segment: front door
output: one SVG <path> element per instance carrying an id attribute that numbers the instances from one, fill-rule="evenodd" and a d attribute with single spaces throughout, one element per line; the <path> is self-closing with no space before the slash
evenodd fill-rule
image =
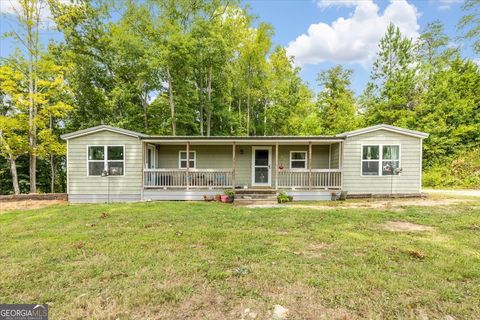
<path id="1" fill-rule="evenodd" d="M 156 150 L 155 146 L 149 145 L 147 147 L 146 159 L 145 160 L 146 168 L 149 169 L 154 169 L 156 166 L 156 155 L 155 157 Z"/>
<path id="2" fill-rule="evenodd" d="M 271 147 L 252 147 L 252 186 L 271 186 Z"/>

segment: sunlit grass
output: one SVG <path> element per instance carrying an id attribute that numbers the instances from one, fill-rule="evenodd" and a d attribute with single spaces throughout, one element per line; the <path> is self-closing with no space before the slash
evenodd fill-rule
<path id="1" fill-rule="evenodd" d="M 156 318 L 179 319 L 238 319 L 245 308 L 254 309 L 262 320 L 275 303 L 290 309 L 292 318 L 317 318 L 322 314 L 329 318 L 346 316 L 352 318 L 416 318 L 425 314 L 431 317 L 453 316 L 459 319 L 480 317 L 480 202 L 472 201 L 461 205 L 429 207 L 407 207 L 400 210 L 346 209 L 318 210 L 292 207 L 252 209 L 214 203 L 178 202 L 55 206 L 39 210 L 16 211 L 0 214 L 0 301 L 6 303 L 49 303 L 52 319 L 88 318 L 105 319 Z M 383 230 L 381 224 L 391 221 L 406 221 L 433 227 L 433 231 L 400 233 Z"/>

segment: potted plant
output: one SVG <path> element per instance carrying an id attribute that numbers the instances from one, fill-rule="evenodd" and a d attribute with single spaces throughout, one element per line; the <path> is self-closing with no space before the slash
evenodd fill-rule
<path id="1" fill-rule="evenodd" d="M 224 193 L 225 194 L 221 196 L 221 201 L 225 203 L 231 203 L 235 200 L 234 199 L 235 194 L 233 190 L 225 190 Z"/>
<path id="2" fill-rule="evenodd" d="M 215 197 L 215 201 L 220 202 L 221 200 L 221 195 L 220 194 L 216 194 Z"/>
<path id="3" fill-rule="evenodd" d="M 337 192 L 331 192 L 331 199 L 332 201 L 336 201 L 337 199 Z"/>

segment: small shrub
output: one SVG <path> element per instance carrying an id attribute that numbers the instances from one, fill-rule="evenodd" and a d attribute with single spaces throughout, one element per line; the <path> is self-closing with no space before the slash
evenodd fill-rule
<path id="1" fill-rule="evenodd" d="M 459 188 L 480 188 L 480 149 L 474 149 L 474 150 L 462 153 L 455 158 L 455 159 L 448 162 L 440 163 L 432 166 L 425 170 L 423 174 L 423 185 L 426 187 L 436 187 Z"/>
<path id="2" fill-rule="evenodd" d="M 224 195 L 227 195 L 229 197 L 233 197 L 235 196 L 235 192 L 232 190 L 227 190 L 229 189 L 225 190 L 224 191 Z"/>
<path id="3" fill-rule="evenodd" d="M 278 203 L 284 203 L 292 201 L 293 199 L 292 197 L 287 195 L 286 193 L 282 191 L 278 194 L 277 199 Z"/>

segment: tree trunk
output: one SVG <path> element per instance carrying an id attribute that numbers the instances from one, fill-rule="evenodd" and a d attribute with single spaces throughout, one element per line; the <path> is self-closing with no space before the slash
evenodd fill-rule
<path id="1" fill-rule="evenodd" d="M 203 136 L 204 136 L 204 106 L 203 87 L 203 74 L 200 74 L 200 86 L 199 90 L 200 106 L 200 116 L 199 114 L 200 120 L 200 135 Z"/>
<path id="2" fill-rule="evenodd" d="M 14 159 L 9 159 L 10 165 L 11 165 L 10 169 L 11 171 L 12 181 L 14 193 L 16 195 L 20 194 L 20 190 L 19 187 L 17 170 L 16 165 L 16 160 Z"/>
<path id="3" fill-rule="evenodd" d="M 35 153 L 36 145 L 36 134 L 35 113 L 34 98 L 33 100 L 34 92 L 33 65 L 33 64 L 30 60 L 29 67 L 29 148 L 29 170 L 30 190 L 31 194 L 36 192 L 36 151 Z"/>
<path id="4" fill-rule="evenodd" d="M 247 122 L 246 124 L 247 136 L 251 135 L 250 134 L 250 91 L 248 87 L 247 89 L 247 99 L 246 122 Z"/>
<path id="5" fill-rule="evenodd" d="M 50 157 L 50 161 L 51 179 L 51 193 L 55 193 L 55 188 L 56 170 L 56 162 L 53 155 L 51 155 Z"/>
<path id="6" fill-rule="evenodd" d="M 210 66 L 209 70 L 208 81 L 208 85 L 207 89 L 208 95 L 208 100 L 207 119 L 207 136 L 210 136 L 211 134 L 211 125 L 212 111 L 211 94 L 212 90 L 211 86 L 212 82 L 212 67 Z"/>
<path id="7" fill-rule="evenodd" d="M 266 136 L 267 130 L 267 100 L 265 100 L 264 105 L 264 136 Z"/>
<path id="8" fill-rule="evenodd" d="M 148 94 L 146 89 L 143 95 L 142 100 L 144 116 L 144 124 L 145 130 L 148 130 Z"/>
<path id="9" fill-rule="evenodd" d="M 239 97 L 238 100 L 238 110 L 239 124 L 239 128 L 242 128 L 242 123 L 241 108 L 241 97 Z"/>
<path id="10" fill-rule="evenodd" d="M 176 134 L 176 127 L 175 110 L 175 106 L 173 94 L 173 81 L 170 72 L 169 68 L 167 68 L 168 83 L 169 89 L 169 100 L 171 112 L 172 124 L 172 135 L 175 136 Z"/>

